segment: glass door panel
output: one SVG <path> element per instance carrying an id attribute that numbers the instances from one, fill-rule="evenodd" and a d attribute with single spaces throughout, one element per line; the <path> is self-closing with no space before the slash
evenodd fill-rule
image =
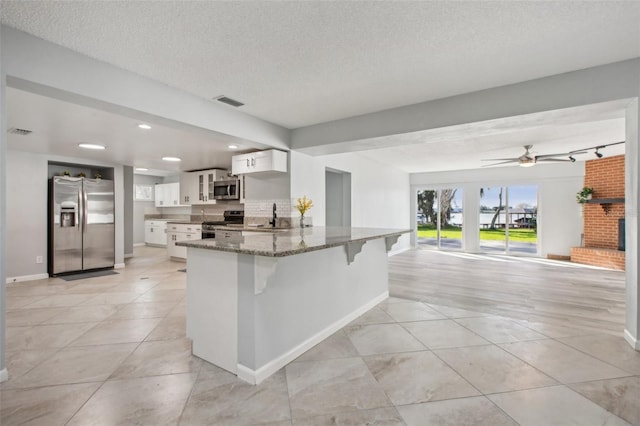
<path id="1" fill-rule="evenodd" d="M 418 236 L 417 240 L 420 247 L 450 249 L 462 249 L 462 191 L 458 189 L 442 189 L 440 190 L 431 190 L 419 191 L 417 203 L 418 208 L 417 217 Z"/>
<path id="2" fill-rule="evenodd" d="M 508 222 L 510 226 L 509 227 L 508 252 L 512 254 L 537 254 L 537 186 L 533 185 L 527 186 L 512 186 L 508 187 L 509 210 L 508 214 L 509 218 Z"/>
<path id="3" fill-rule="evenodd" d="M 428 248 L 438 248 L 438 242 L 438 194 L 438 190 L 425 190 L 423 191 L 418 191 L 417 198 L 417 205 L 418 209 L 417 216 L 417 241 L 419 247 Z"/>
<path id="4" fill-rule="evenodd" d="M 443 249 L 453 249 L 458 250 L 462 249 L 462 190 L 456 188 L 454 189 L 443 189 L 439 191 L 439 233 L 439 247 Z"/>
<path id="5" fill-rule="evenodd" d="M 505 187 L 482 187 L 480 191 L 479 226 L 479 232 L 480 250 L 484 252 L 495 253 L 505 253 L 507 248 L 508 228 L 506 225 L 506 210 L 507 196 Z"/>

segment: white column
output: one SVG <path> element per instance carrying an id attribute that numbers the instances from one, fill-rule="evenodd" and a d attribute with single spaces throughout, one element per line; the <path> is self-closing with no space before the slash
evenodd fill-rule
<path id="1" fill-rule="evenodd" d="M 479 252 L 479 222 L 480 188 L 476 185 L 470 185 L 463 188 L 463 247 L 465 252 L 475 253 Z"/>
<path id="2" fill-rule="evenodd" d="M 625 176 L 625 229 L 626 247 L 626 315 L 624 337 L 636 350 L 640 350 L 640 314 L 638 308 L 640 300 L 640 294 L 638 290 L 638 263 L 640 254 L 638 232 L 640 228 L 638 214 L 640 179 L 638 171 L 640 167 L 639 146 L 639 132 L 640 115 L 637 97 L 628 105 L 626 112 Z"/>
<path id="3" fill-rule="evenodd" d="M 5 303 L 6 285 L 6 147 L 7 143 L 5 98 L 6 88 L 6 75 L 2 58 L 2 50 L 0 47 L 0 382 L 6 381 L 8 378 L 5 359 L 5 315 L 6 307 Z"/>

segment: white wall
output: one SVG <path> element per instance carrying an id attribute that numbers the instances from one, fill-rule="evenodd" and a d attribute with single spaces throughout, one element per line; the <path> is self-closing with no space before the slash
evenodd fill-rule
<path id="1" fill-rule="evenodd" d="M 6 192 L 7 214 L 7 229 L 6 242 L 10 245 L 6 258 L 6 281 L 20 280 L 26 277 L 47 275 L 47 255 L 48 161 L 82 164 L 114 168 L 115 216 L 115 266 L 124 266 L 124 197 L 123 166 L 119 165 L 100 163 L 84 159 L 42 155 L 12 150 L 7 150 L 7 179 Z M 43 264 L 36 264 L 35 259 L 39 254 L 45 258 Z"/>
<path id="2" fill-rule="evenodd" d="M 329 168 L 351 173 L 351 226 L 360 227 L 410 229 L 410 210 L 409 173 L 369 160 L 356 153 L 339 154 L 315 157 L 292 151 L 291 156 L 291 195 L 294 199 L 305 195 L 313 200 L 315 206 L 309 211 L 315 226 L 325 226 L 325 170 Z M 403 235 L 393 248 L 394 252 L 409 248 L 409 235 Z"/>
<path id="3" fill-rule="evenodd" d="M 545 257 L 549 254 L 570 255 L 570 248 L 581 244 L 582 223 L 580 205 L 575 202 L 575 194 L 583 187 L 584 169 L 584 162 L 571 163 L 540 165 L 531 168 L 511 167 L 443 172 L 439 173 L 420 173 L 411 175 L 411 225 L 415 230 L 417 205 L 416 198 L 417 191 L 422 189 L 459 188 L 463 189 L 463 202 L 465 239 L 464 243 L 465 251 L 478 251 L 477 213 L 480 201 L 478 194 L 481 187 L 526 185 L 538 185 L 538 236 L 540 243 L 540 255 Z M 412 243 L 415 244 L 415 234 L 412 234 Z"/>

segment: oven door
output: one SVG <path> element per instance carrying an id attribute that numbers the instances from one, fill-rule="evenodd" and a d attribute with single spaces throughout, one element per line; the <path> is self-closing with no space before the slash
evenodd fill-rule
<path id="1" fill-rule="evenodd" d="M 207 230 L 203 229 L 202 232 L 202 239 L 211 239 L 215 238 L 215 231 L 214 229 L 210 230 Z"/>
<path id="2" fill-rule="evenodd" d="M 239 184 L 239 180 L 228 180 L 224 181 L 214 181 L 214 199 L 239 199 L 239 190 L 238 192 Z"/>

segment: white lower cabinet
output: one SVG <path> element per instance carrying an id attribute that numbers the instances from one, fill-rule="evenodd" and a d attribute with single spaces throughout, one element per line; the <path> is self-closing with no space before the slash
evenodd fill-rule
<path id="1" fill-rule="evenodd" d="M 161 246 L 163 247 L 167 245 L 167 222 L 159 220 L 146 220 L 145 223 L 145 244 L 152 246 Z"/>
<path id="2" fill-rule="evenodd" d="M 168 234 L 167 243 L 167 248 L 168 256 L 172 258 L 186 260 L 187 254 L 187 247 L 176 246 L 175 242 L 190 240 L 198 240 L 202 238 L 202 226 L 199 224 L 176 224 L 170 223 L 168 225 L 167 236 Z"/>

